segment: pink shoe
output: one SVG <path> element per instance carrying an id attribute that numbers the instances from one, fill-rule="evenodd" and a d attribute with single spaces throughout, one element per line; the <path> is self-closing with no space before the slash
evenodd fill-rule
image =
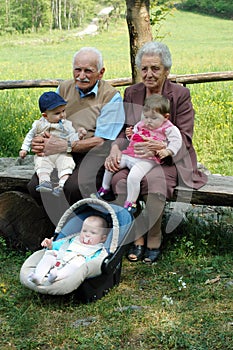
<path id="1" fill-rule="evenodd" d="M 125 201 L 124 206 L 125 210 L 126 209 L 133 214 L 134 213 L 135 213 L 137 209 L 137 205 L 136 202 L 133 202 Z"/>
<path id="2" fill-rule="evenodd" d="M 104 189 L 102 186 L 98 191 L 96 195 L 99 199 L 100 198 L 109 193 L 111 191 L 108 189 Z"/>

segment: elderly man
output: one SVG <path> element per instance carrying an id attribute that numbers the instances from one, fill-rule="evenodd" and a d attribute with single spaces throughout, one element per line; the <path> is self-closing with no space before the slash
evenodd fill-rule
<path id="1" fill-rule="evenodd" d="M 40 156 L 63 152 L 72 153 L 76 166 L 73 173 L 65 184 L 64 191 L 66 198 L 70 205 L 96 191 L 96 185 L 100 186 L 102 177 L 104 160 L 109 152 L 111 141 L 115 140 L 123 126 L 125 118 L 122 99 L 119 92 L 104 80 L 102 80 L 105 70 L 101 53 L 97 49 L 90 47 L 84 47 L 75 53 L 73 60 L 73 79 L 61 83 L 57 91 L 67 102 L 66 109 L 66 115 L 68 120 L 72 121 L 73 125 L 76 130 L 81 127 L 85 128 L 87 132 L 86 136 L 82 140 L 74 141 L 71 143 L 53 136 L 46 132 L 44 137 L 35 137 L 32 143 L 32 151 Z M 31 195 L 38 201 L 40 201 L 40 193 L 36 192 L 35 188 L 38 183 L 37 176 L 34 174 L 28 185 L 28 189 Z"/>

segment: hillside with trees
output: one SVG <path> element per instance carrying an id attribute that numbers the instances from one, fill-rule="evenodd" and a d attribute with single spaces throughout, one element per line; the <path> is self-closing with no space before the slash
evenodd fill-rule
<path id="1" fill-rule="evenodd" d="M 228 19 L 232 19 L 233 17 L 233 4 L 232 0 L 182 0 L 178 7 L 180 8 L 178 9 L 188 10 L 186 11 L 201 13 L 205 14 L 224 18 Z"/>
<path id="2" fill-rule="evenodd" d="M 119 12 L 119 8 L 126 5 L 124 0 L 107 1 L 83 0 L 4 0 L 0 0 L 0 34 L 7 33 L 12 33 L 16 32 L 23 33 L 37 32 L 42 30 L 46 31 L 55 29 L 64 30 L 68 30 L 76 28 L 80 28 L 91 21 L 103 7 L 112 5 L 115 9 L 115 13 Z"/>
<path id="3" fill-rule="evenodd" d="M 233 18 L 233 4 L 231 0 L 183 0 L 179 1 L 167 0 L 115 0 L 111 1 L 107 0 L 99 0 L 98 2 L 94 0 L 4 0 L 0 0 L 0 35 L 7 33 L 32 33 L 40 31 L 62 30 L 81 29 L 95 17 L 105 7 L 112 6 L 114 10 L 112 15 L 115 19 L 121 15 L 125 16 L 126 12 L 126 8 L 131 8 L 139 6 L 149 6 L 151 10 L 150 14 L 153 20 L 154 13 L 160 18 L 167 10 L 167 8 L 178 7 L 184 10 L 219 16 L 226 18 Z"/>

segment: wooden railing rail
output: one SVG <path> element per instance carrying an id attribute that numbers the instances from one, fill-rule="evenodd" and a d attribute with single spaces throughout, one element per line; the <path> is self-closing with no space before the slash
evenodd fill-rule
<path id="1" fill-rule="evenodd" d="M 169 79 L 174 82 L 179 83 L 184 85 L 189 84 L 193 84 L 211 82 L 224 81 L 228 81 L 233 80 L 233 71 L 225 71 L 221 72 L 212 72 L 192 74 L 182 75 L 169 75 Z M 0 90 L 8 89 L 31 88 L 57 87 L 63 79 L 43 79 L 39 80 L 16 80 L 0 81 Z M 119 78 L 117 79 L 113 79 L 107 80 L 111 85 L 116 87 L 127 86 L 132 84 L 132 78 Z"/>

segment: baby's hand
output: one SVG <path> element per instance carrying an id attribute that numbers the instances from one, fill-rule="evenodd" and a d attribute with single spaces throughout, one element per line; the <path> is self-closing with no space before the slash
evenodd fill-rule
<path id="1" fill-rule="evenodd" d="M 126 137 L 129 139 L 131 138 L 133 134 L 133 129 L 132 131 L 133 127 L 134 126 L 129 126 L 131 127 L 127 127 L 125 130 Z"/>
<path id="2" fill-rule="evenodd" d="M 46 238 L 42 241 L 41 246 L 49 249 L 52 249 L 52 246 L 53 238 L 49 239 L 50 238 Z"/>
<path id="3" fill-rule="evenodd" d="M 172 156 L 173 154 L 171 150 L 167 149 L 160 149 L 162 150 L 158 150 L 156 153 L 160 159 L 163 159 L 169 156 Z"/>
<path id="4" fill-rule="evenodd" d="M 27 153 L 27 151 L 25 150 L 20 150 L 19 153 L 20 158 L 24 159 L 26 157 Z"/>
<path id="5" fill-rule="evenodd" d="M 86 136 L 87 132 L 87 131 L 84 127 L 80 127 L 78 130 L 78 135 L 80 140 L 84 138 Z"/>

